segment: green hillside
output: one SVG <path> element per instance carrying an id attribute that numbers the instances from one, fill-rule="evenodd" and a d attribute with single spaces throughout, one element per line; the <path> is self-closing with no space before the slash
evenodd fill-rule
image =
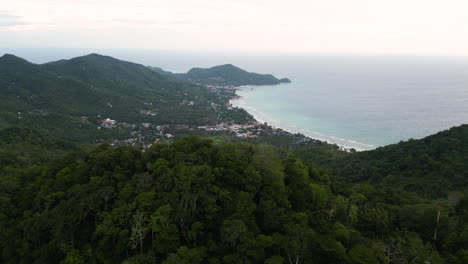
<path id="1" fill-rule="evenodd" d="M 261 74 L 248 72 L 231 64 L 227 64 L 206 68 L 193 68 L 186 73 L 179 73 L 175 74 L 156 67 L 151 68 L 157 72 L 177 79 L 203 85 L 224 86 L 262 85 L 274 85 L 282 83 L 287 83 L 292 82 L 288 78 L 278 79 L 270 74 Z"/>
<path id="2" fill-rule="evenodd" d="M 208 99 L 210 95 L 205 88 L 174 81 L 152 71 L 143 66 L 95 54 L 87 56 L 39 65 L 32 64 L 11 55 L 5 55 L 0 60 L 0 76 L 2 92 L 8 97 L 2 96 L 2 110 L 27 112 L 32 111 L 52 112 L 68 114 L 75 116 L 91 116 L 99 114 L 123 121 L 185 122 L 189 120 L 193 122 L 203 124 L 216 118 L 206 110 L 211 109 Z M 185 109 L 180 104 L 184 99 L 196 102 L 195 107 Z M 157 116 L 148 116 L 142 113 L 149 111 L 155 112 Z"/>
<path id="3" fill-rule="evenodd" d="M 62 156 L 69 152 L 78 150 L 85 147 L 80 145 L 57 139 L 49 135 L 30 128 L 13 126 L 11 127 L 0 130 L 0 176 L 12 171 L 29 167 L 35 165 L 39 165 Z"/>
<path id="4" fill-rule="evenodd" d="M 295 150 L 296 155 L 306 159 L 312 160 L 324 167 L 330 168 L 332 172 L 339 180 L 351 183 L 366 183 L 390 185 L 394 188 L 401 188 L 407 191 L 415 192 L 427 197 L 446 197 L 450 191 L 468 191 L 468 125 L 462 125 L 427 137 L 420 140 L 411 140 L 379 148 L 375 150 L 346 154 L 324 150 L 318 151 L 317 147 L 300 147 Z"/>
<path id="5" fill-rule="evenodd" d="M 109 118 L 120 123 L 138 124 L 142 123 L 196 126 L 214 124 L 227 120 L 243 122 L 252 118 L 243 111 L 235 114 L 226 110 L 226 102 L 230 97 L 220 92 L 210 91 L 204 87 L 182 82 L 157 73 L 139 64 L 122 61 L 109 57 L 93 54 L 68 60 L 63 60 L 39 65 L 30 63 L 20 58 L 6 54 L 0 58 L 0 129 L 14 125 L 34 128 L 49 133 L 60 138 L 76 142 L 90 143 L 97 138 L 109 139 L 123 137 L 115 131 L 96 131 L 102 119 Z"/>
<path id="6" fill-rule="evenodd" d="M 468 202 L 463 193 L 454 193 L 447 199 L 429 200 L 391 188 L 379 188 L 363 184 L 352 187 L 340 187 L 340 183 L 330 181 L 331 174 L 309 162 L 293 158 L 281 159 L 268 147 L 242 144 L 213 145 L 210 140 L 193 137 L 170 143 L 156 144 L 145 153 L 133 148 L 123 147 L 114 148 L 106 143 L 89 153 L 72 153 L 47 165 L 0 177 L 0 262 L 5 263 L 161 263 L 167 264 L 238 263 L 338 263 L 361 264 L 394 263 L 466 263 L 468 240 Z M 434 231 L 437 226 L 437 237 L 433 240 Z"/>

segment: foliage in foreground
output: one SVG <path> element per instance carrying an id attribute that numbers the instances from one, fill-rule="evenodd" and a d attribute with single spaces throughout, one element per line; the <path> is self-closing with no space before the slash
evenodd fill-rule
<path id="1" fill-rule="evenodd" d="M 129 147 L 114 148 L 105 143 L 88 154 L 72 153 L 50 164 L 0 176 L 0 262 L 7 263 L 251 263 L 421 263 L 430 260 L 434 263 L 466 263 L 468 256 L 468 202 L 462 193 L 452 193 L 449 200 L 426 200 L 416 196 L 397 192 L 390 185 L 379 188 L 364 184 L 349 188 L 341 188 L 331 184 L 327 173 L 319 168 L 295 158 L 279 159 L 270 148 L 243 144 L 214 145 L 208 140 L 192 136 L 170 144 L 158 143 L 145 153 Z M 437 239 L 433 241 L 438 211 L 440 212 Z"/>

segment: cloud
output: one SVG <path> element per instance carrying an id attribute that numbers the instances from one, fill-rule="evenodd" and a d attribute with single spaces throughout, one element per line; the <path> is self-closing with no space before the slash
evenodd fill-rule
<path id="1" fill-rule="evenodd" d="M 54 46 L 61 42 L 63 46 L 74 44 L 78 47 L 104 47 L 115 46 L 117 42 L 122 48 L 156 48 L 160 49 L 258 51 L 303 52 L 374 53 L 467 54 L 468 34 L 463 34 L 468 26 L 468 18 L 465 13 L 468 8 L 468 0 L 447 0 L 451 4 L 441 5 L 439 0 L 401 0 L 385 1 L 357 0 L 352 1 L 340 0 L 291 0 L 286 2 L 282 0 L 170 0 L 40 0 L 0 0 L 0 48 L 5 40 Z M 12 31 L 22 31 L 23 34 L 16 34 L 6 37 Z"/>
<path id="2" fill-rule="evenodd" d="M 0 27 L 8 27 L 13 26 L 28 25 L 32 25 L 29 23 L 22 22 L 16 21 L 2 21 L 0 18 Z"/>
<path id="3" fill-rule="evenodd" d="M 183 20 L 176 20 L 178 21 L 173 21 L 169 22 L 170 24 L 179 25 L 193 25 L 198 23 L 196 23 L 191 21 Z"/>
<path id="4" fill-rule="evenodd" d="M 112 19 L 112 22 L 115 22 L 129 24 L 141 24 L 148 25 L 157 24 L 153 21 L 147 20 L 129 19 L 126 19 L 123 18 L 119 19 Z"/>
<path id="5" fill-rule="evenodd" d="M 0 10 L 0 27 L 8 27 L 22 25 L 30 25 L 30 23 L 27 23 L 23 21 L 21 21 L 21 17 L 19 16 L 13 15 L 8 12 L 4 10 Z"/>
<path id="6" fill-rule="evenodd" d="M 17 19 L 21 18 L 19 16 L 11 15 L 7 13 L 4 11 L 0 11 L 0 19 Z"/>

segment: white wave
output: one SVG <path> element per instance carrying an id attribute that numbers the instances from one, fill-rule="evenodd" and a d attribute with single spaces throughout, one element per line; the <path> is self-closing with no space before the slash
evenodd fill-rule
<path id="1" fill-rule="evenodd" d="M 230 101 L 233 106 L 245 109 L 248 112 L 259 122 L 263 123 L 267 123 L 272 126 L 280 128 L 288 132 L 293 133 L 300 133 L 311 138 L 318 140 L 327 142 L 332 143 L 345 148 L 353 148 L 359 151 L 369 150 L 377 148 L 376 146 L 356 141 L 356 140 L 342 138 L 331 135 L 326 135 L 319 132 L 315 131 L 309 129 L 301 128 L 294 124 L 286 124 L 264 113 L 252 106 L 249 106 L 243 95 L 238 98 Z M 245 88 L 251 88 L 250 86 Z"/>

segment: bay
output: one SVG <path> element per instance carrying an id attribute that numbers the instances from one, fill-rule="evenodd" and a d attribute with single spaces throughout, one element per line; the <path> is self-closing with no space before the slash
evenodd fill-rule
<path id="1" fill-rule="evenodd" d="M 234 106 L 243 107 L 258 119 L 293 132 L 299 132 L 314 138 L 359 150 L 366 150 L 412 138 L 418 139 L 464 123 L 468 123 L 468 60 L 456 58 L 418 57 L 345 57 L 321 57 L 304 57 L 300 60 L 277 63 L 284 68 L 283 74 L 292 79 L 293 83 L 274 86 L 245 87 L 237 92 L 241 99 L 233 101 Z"/>

